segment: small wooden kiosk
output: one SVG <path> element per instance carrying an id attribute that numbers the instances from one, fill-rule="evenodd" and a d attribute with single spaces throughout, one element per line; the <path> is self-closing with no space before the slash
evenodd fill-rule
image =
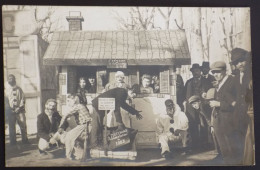
<path id="1" fill-rule="evenodd" d="M 101 77 L 104 75 L 108 78 L 108 82 L 113 82 L 115 72 L 119 70 L 123 71 L 126 75 L 125 82 L 131 86 L 135 84 L 140 84 L 140 77 L 145 73 L 149 73 L 158 75 L 160 82 L 160 93 L 152 94 L 138 94 L 136 99 L 133 100 L 134 107 L 138 110 L 142 110 L 143 119 L 138 121 L 129 114 L 122 112 L 125 125 L 138 130 L 137 141 L 137 147 L 158 147 L 158 141 L 155 133 L 156 127 L 156 119 L 159 114 L 165 114 L 164 101 L 169 98 L 176 100 L 176 75 L 174 67 L 177 65 L 189 65 L 191 61 L 186 40 L 185 31 L 181 30 L 172 31 L 172 30 L 158 30 L 154 31 L 66 31 L 54 33 L 52 40 L 44 56 L 44 64 L 49 65 L 55 65 L 59 67 L 59 110 L 62 111 L 65 109 L 67 94 L 76 92 L 79 76 L 88 76 L 88 74 L 96 74 L 97 93 L 93 94 L 88 94 L 88 102 L 104 90 Z M 91 103 L 89 103 L 89 108 L 91 111 Z"/>

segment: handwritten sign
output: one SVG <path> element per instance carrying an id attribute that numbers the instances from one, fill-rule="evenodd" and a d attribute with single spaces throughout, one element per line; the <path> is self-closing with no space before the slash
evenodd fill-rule
<path id="1" fill-rule="evenodd" d="M 127 60 L 123 59 L 112 59 L 108 60 L 107 68 L 127 68 Z"/>
<path id="2" fill-rule="evenodd" d="M 121 131 L 114 132 L 108 135 L 109 145 L 109 147 L 111 150 L 122 146 L 126 145 L 130 143 L 130 139 L 128 134 L 128 130 L 126 129 L 125 129 Z"/>
<path id="3" fill-rule="evenodd" d="M 98 109 L 101 110 L 115 110 L 115 98 L 99 98 L 98 103 Z"/>

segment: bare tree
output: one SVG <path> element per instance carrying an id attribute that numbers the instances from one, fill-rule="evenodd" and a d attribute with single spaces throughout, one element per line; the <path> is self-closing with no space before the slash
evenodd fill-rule
<path id="1" fill-rule="evenodd" d="M 131 9 L 130 7 L 129 17 L 125 18 L 121 16 L 117 13 L 115 11 L 116 18 L 120 24 L 120 29 L 127 30 L 148 30 L 155 29 L 154 22 L 154 20 L 155 8 L 146 8 L 132 7 Z"/>
<path id="2" fill-rule="evenodd" d="M 53 6 L 48 7 L 47 6 L 45 11 L 43 12 L 38 9 L 42 8 L 43 10 L 43 7 L 35 6 L 28 6 L 22 5 L 18 5 L 16 6 L 3 6 L 3 10 L 33 10 L 34 14 L 34 17 L 37 24 L 37 29 L 36 34 L 44 40 L 44 41 L 49 42 L 53 33 L 54 32 L 62 28 L 60 22 L 60 16 L 58 19 L 54 19 L 54 14 L 57 8 L 58 7 L 51 7 Z M 40 14 L 41 12 L 41 16 L 40 18 Z"/>
<path id="3" fill-rule="evenodd" d="M 234 33 L 234 26 L 232 22 L 232 17 L 234 13 L 234 9 L 230 8 L 229 11 L 229 18 L 225 18 L 224 16 L 220 17 L 219 18 L 222 28 L 222 29 L 224 36 L 223 40 L 219 41 L 220 47 L 225 49 L 226 50 L 227 58 L 227 62 L 230 63 L 231 59 L 231 52 L 234 47 L 234 43 L 235 39 L 234 38 L 236 37 L 233 37 Z M 230 19 L 226 22 L 231 22 L 231 23 L 228 27 L 225 20 Z"/>
<path id="4" fill-rule="evenodd" d="M 160 8 L 158 7 L 157 9 L 163 18 L 164 18 L 165 22 L 165 29 L 169 29 L 170 25 L 170 19 L 173 9 L 173 7 L 167 7 L 165 12 L 162 8 Z"/>

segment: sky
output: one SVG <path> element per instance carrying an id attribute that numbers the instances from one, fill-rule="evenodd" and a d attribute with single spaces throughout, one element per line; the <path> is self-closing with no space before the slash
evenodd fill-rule
<path id="1" fill-rule="evenodd" d="M 117 14 L 122 17 L 124 18 L 128 18 L 129 16 L 129 12 L 131 7 L 110 7 L 94 6 L 90 7 L 72 6 L 53 6 L 51 7 L 55 9 L 55 13 L 52 16 L 52 20 L 55 21 L 59 20 L 60 30 L 68 30 L 68 23 L 65 16 L 69 16 L 71 10 L 72 11 L 80 11 L 84 19 L 84 22 L 82 22 L 82 30 L 118 30 L 119 28 L 119 23 L 117 19 Z M 161 19 L 160 15 L 155 15 L 155 26 L 162 28 L 164 27 L 164 23 L 162 17 Z M 38 17 L 44 16 L 48 10 L 49 6 L 38 6 Z M 6 9 L 10 10 L 15 9 L 17 9 L 17 6 L 12 6 L 8 5 L 10 6 L 3 6 L 3 11 Z M 24 7 L 28 9 L 31 7 L 29 6 Z M 167 8 L 160 8 L 164 10 Z"/>

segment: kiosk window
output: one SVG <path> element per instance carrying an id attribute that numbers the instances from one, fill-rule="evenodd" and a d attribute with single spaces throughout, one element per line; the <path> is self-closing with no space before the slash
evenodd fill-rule
<path id="1" fill-rule="evenodd" d="M 81 67 L 77 67 L 77 72 L 76 70 L 77 74 L 77 81 L 73 84 L 76 84 L 77 89 L 79 86 L 79 78 L 83 77 L 86 81 L 86 89 L 88 92 L 89 93 L 96 93 L 97 91 L 97 80 L 96 76 L 97 68 L 92 66 L 85 66 Z"/>
<path id="2" fill-rule="evenodd" d="M 140 79 L 139 90 L 138 89 L 139 93 L 144 93 L 148 94 L 155 93 L 160 93 L 160 67 L 158 66 L 141 66 L 143 67 L 139 68 L 140 75 Z"/>

